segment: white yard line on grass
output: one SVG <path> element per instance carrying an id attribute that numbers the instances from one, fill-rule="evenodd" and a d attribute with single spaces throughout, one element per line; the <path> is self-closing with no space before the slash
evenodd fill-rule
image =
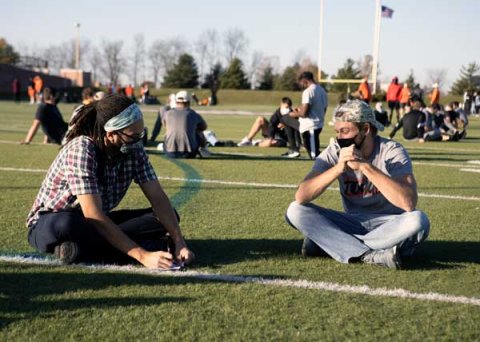
<path id="1" fill-rule="evenodd" d="M 469 172 L 480 173 L 480 168 L 476 169 L 468 168 L 464 168 L 460 169 L 460 171 Z"/>
<path id="2" fill-rule="evenodd" d="M 189 278 L 215 281 L 231 283 L 251 283 L 260 285 L 328 291 L 331 292 L 336 292 L 384 297 L 402 298 L 429 301 L 480 306 L 480 298 L 472 297 L 447 295 L 439 293 L 417 293 L 402 289 L 372 288 L 365 285 L 361 286 L 315 281 L 301 280 L 275 279 L 251 276 L 214 274 L 203 272 L 192 271 L 178 272 L 170 272 L 154 270 L 131 266 L 101 265 L 75 265 L 67 267 L 86 269 L 94 271 L 99 270 L 155 276 Z M 35 258 L 18 255 L 14 256 L 0 255 L 0 262 L 6 262 L 20 264 L 55 266 L 61 266 L 59 261 L 46 258 Z"/>
<path id="3" fill-rule="evenodd" d="M 200 179 L 192 179 L 177 177 L 166 177 L 160 176 L 157 178 L 161 180 L 176 181 L 196 183 L 217 184 L 232 186 L 248 186 L 252 187 L 275 188 L 279 188 L 296 189 L 298 185 L 294 184 L 261 183 L 251 182 L 227 181 L 222 180 Z M 461 200 L 474 201 L 480 201 L 480 197 L 470 196 L 464 196 L 446 195 L 438 194 L 418 193 L 419 197 L 443 199 Z M 11 168 L 7 167 L 0 167 L 0 171 L 12 171 L 25 172 L 40 173 L 44 173 L 48 170 L 42 169 Z M 330 187 L 326 190 L 334 191 L 338 191 L 340 189 L 336 187 Z"/>

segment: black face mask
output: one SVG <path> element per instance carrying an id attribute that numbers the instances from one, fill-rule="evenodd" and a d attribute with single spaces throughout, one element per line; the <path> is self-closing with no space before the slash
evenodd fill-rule
<path id="1" fill-rule="evenodd" d="M 342 148 L 348 147 L 354 144 L 357 149 L 360 149 L 364 141 L 366 136 L 362 139 L 360 143 L 355 143 L 355 139 L 357 138 L 358 134 L 352 138 L 341 139 L 337 138 L 336 140 L 338 145 Z"/>

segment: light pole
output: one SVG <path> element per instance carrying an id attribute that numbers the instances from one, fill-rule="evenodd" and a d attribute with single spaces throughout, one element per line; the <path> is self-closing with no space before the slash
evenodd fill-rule
<path id="1" fill-rule="evenodd" d="M 77 71 L 80 67 L 80 23 L 76 22 L 78 23 L 75 23 L 76 31 L 75 54 L 75 69 L 77 69 Z"/>
<path id="2" fill-rule="evenodd" d="M 318 60 L 318 72 L 317 79 L 319 82 L 322 78 L 321 76 L 322 70 L 322 62 L 323 42 L 323 30 L 324 22 L 323 24 L 324 18 L 324 0 L 320 0 L 320 13 L 319 34 L 319 39 Z"/>

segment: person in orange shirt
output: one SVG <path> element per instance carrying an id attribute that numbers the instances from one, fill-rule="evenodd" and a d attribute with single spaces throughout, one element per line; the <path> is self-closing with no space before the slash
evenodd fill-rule
<path id="1" fill-rule="evenodd" d="M 135 101 L 134 93 L 134 89 L 132 85 L 130 83 L 125 89 L 125 95 L 132 100 Z"/>
<path id="2" fill-rule="evenodd" d="M 396 112 L 397 123 L 400 119 L 400 111 L 399 113 L 400 105 L 400 97 L 402 89 L 402 86 L 398 84 L 398 77 L 395 76 L 392 80 L 389 86 L 387 91 L 386 98 L 390 112 L 388 117 L 387 126 L 391 125 L 394 109 Z"/>
<path id="3" fill-rule="evenodd" d="M 27 90 L 30 101 L 30 104 L 34 104 L 35 102 L 35 92 L 34 83 L 32 79 L 30 77 Z"/>
<path id="4" fill-rule="evenodd" d="M 363 81 L 359 86 L 357 92 L 359 94 L 359 98 L 369 104 L 372 99 L 372 94 L 368 83 L 368 79 L 366 76 L 363 80 Z"/>
<path id="5" fill-rule="evenodd" d="M 430 105 L 438 104 L 440 99 L 440 93 L 438 83 L 434 83 L 433 86 L 432 92 L 429 95 L 430 101 Z"/>
<path id="6" fill-rule="evenodd" d="M 405 112 L 405 107 L 409 104 L 409 100 L 411 95 L 410 87 L 409 89 L 408 83 L 404 83 L 403 86 L 403 88 L 401 90 L 400 97 L 401 115 L 402 117 Z"/>
<path id="7" fill-rule="evenodd" d="M 34 88 L 35 92 L 36 102 L 39 103 L 41 102 L 41 94 L 43 87 L 43 82 L 42 78 L 38 75 L 37 75 L 33 78 Z"/>

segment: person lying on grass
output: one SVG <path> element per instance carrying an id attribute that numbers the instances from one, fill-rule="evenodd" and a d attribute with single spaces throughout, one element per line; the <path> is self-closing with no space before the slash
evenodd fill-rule
<path id="1" fill-rule="evenodd" d="M 97 262 L 123 263 L 133 258 L 148 268 L 170 268 L 176 263 L 191 263 L 195 256 L 188 248 L 180 230 L 178 218 L 161 186 L 144 150 L 141 140 L 144 133 L 143 115 L 138 106 L 126 96 L 110 95 L 99 101 L 86 106 L 75 116 L 72 128 L 66 136 L 66 142 L 51 165 L 27 219 L 28 239 L 31 246 L 44 253 L 54 253 L 63 263 Z M 121 202 L 133 180 L 137 183 L 152 207 L 148 209 L 111 211 Z"/>
<path id="2" fill-rule="evenodd" d="M 400 256 L 411 256 L 417 245 L 428 237 L 430 223 L 425 213 L 415 209 L 417 202 L 417 190 L 410 157 L 406 151 L 399 143 L 377 136 L 377 130 L 383 130 L 383 126 L 377 121 L 371 108 L 363 101 L 353 100 L 339 107 L 335 114 L 335 123 L 336 139 L 317 157 L 312 170 L 301 183 L 295 195 L 296 201 L 290 204 L 286 214 L 286 221 L 305 235 L 302 251 L 303 256 L 318 256 L 326 253 L 339 262 L 346 263 L 357 261 L 397 269 L 401 266 Z M 320 196 L 338 178 L 345 213 L 321 207 L 309 202 Z"/>

